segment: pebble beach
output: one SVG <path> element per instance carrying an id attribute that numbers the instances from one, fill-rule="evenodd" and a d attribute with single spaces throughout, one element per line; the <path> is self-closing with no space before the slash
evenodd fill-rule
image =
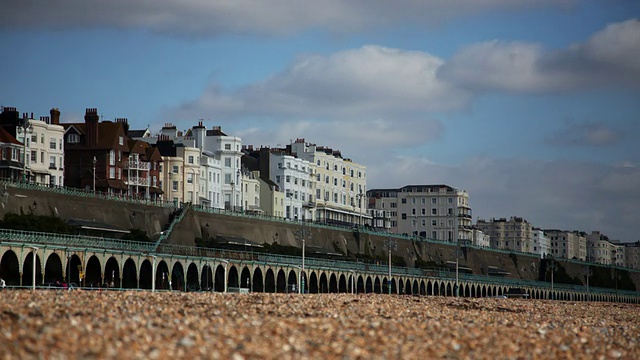
<path id="1" fill-rule="evenodd" d="M 572 302 L 519 299 L 420 297 L 371 294 L 247 294 L 147 292 L 26 290 L 0 291 L 0 359 L 335 359 L 640 359 L 640 306 L 633 304 Z"/>

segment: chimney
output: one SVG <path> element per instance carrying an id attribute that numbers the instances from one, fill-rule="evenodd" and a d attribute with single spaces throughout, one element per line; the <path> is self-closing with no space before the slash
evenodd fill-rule
<path id="1" fill-rule="evenodd" d="M 86 145 L 90 147 L 94 147 L 97 145 L 98 133 L 98 127 L 99 117 L 97 113 L 97 108 L 87 108 L 85 113 L 86 135 Z"/>
<path id="2" fill-rule="evenodd" d="M 55 125 L 59 125 L 60 116 L 60 112 L 58 108 L 53 108 L 50 110 L 50 114 L 51 124 Z"/>

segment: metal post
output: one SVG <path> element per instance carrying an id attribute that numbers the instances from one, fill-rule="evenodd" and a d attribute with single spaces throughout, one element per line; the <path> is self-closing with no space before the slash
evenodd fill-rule
<path id="1" fill-rule="evenodd" d="M 152 264 L 152 292 L 155 292 L 156 274 L 156 256 L 151 255 L 153 259 Z"/>
<path id="2" fill-rule="evenodd" d="M 38 250 L 38 248 L 36 247 L 31 247 L 32 251 L 33 258 L 33 262 L 32 271 L 33 271 L 32 276 L 32 289 L 35 290 L 36 288 L 36 253 Z"/>
<path id="3" fill-rule="evenodd" d="M 223 292 L 226 293 L 227 293 L 227 289 L 228 285 L 227 280 L 228 282 L 227 277 L 228 267 L 229 261 L 225 260 L 220 261 L 223 262 L 225 264 L 224 271 L 224 287 Z"/>
<path id="4" fill-rule="evenodd" d="M 388 253 L 388 294 L 391 294 L 391 283 L 392 285 L 391 276 L 391 249 L 389 246 Z"/>
<path id="5" fill-rule="evenodd" d="M 96 156 L 94 156 L 92 161 L 93 163 L 93 184 L 92 189 L 95 194 L 96 174 L 96 165 L 97 161 Z"/>
<path id="6" fill-rule="evenodd" d="M 306 250 L 305 241 L 304 227 L 304 223 L 303 221 L 302 230 L 303 228 L 302 235 L 302 265 L 301 278 L 299 283 L 300 285 L 300 290 L 299 288 L 300 293 L 304 293 L 304 278 L 303 274 L 305 270 L 305 254 Z"/>

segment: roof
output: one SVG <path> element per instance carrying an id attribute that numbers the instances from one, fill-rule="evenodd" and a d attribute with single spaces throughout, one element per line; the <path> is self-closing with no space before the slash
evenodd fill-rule
<path id="1" fill-rule="evenodd" d="M 7 132 L 4 128 L 0 127 L 0 142 L 4 143 L 20 145 L 24 144 L 15 139 L 11 134 Z"/>

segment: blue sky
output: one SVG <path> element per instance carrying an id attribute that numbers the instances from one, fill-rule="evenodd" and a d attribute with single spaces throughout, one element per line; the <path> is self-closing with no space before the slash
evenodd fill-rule
<path id="1" fill-rule="evenodd" d="M 538 227 L 590 231 L 599 230 L 616 240 L 639 241 L 635 226 L 640 216 L 640 121 L 640 2 L 635 0 L 508 0 L 390 1 L 374 0 L 306 2 L 291 0 L 253 1 L 158 0 L 153 2 L 67 0 L 63 2 L 9 0 L 7 10 L 0 13 L 1 70 L 0 103 L 39 116 L 58 106 L 63 122 L 80 121 L 87 107 L 97 107 L 106 120 L 126 116 L 133 128 L 158 128 L 168 121 L 185 130 L 202 118 L 207 126 L 220 125 L 226 133 L 242 137 L 244 144 L 277 146 L 298 138 L 342 150 L 343 155 L 368 166 L 368 188 L 444 183 L 469 191 L 474 218 L 522 216 Z"/>

